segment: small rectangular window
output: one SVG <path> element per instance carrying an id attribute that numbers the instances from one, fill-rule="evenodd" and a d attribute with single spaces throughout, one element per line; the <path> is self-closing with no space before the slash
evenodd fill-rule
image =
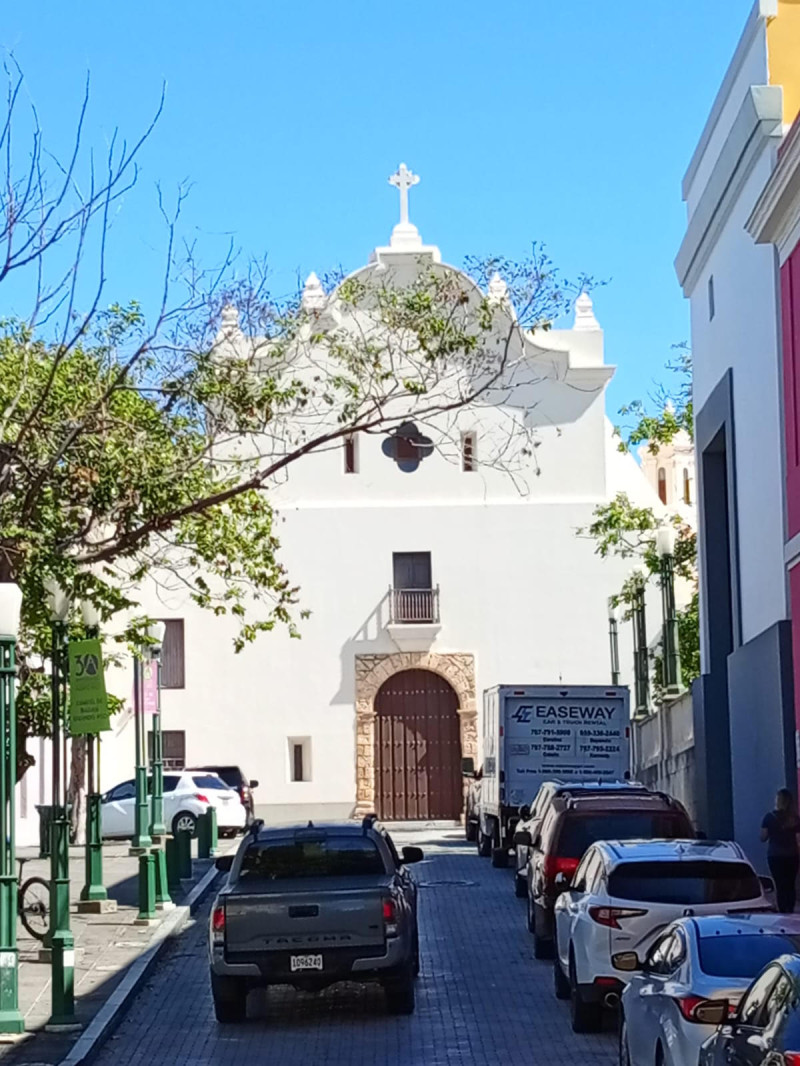
<path id="1" fill-rule="evenodd" d="M 351 435 L 344 439 L 344 472 L 347 474 L 354 474 L 358 472 L 358 459 L 357 438 Z"/>
<path id="2" fill-rule="evenodd" d="M 164 769 L 184 769 L 186 762 L 186 738 L 185 731 L 171 730 L 162 730 L 163 763 Z M 153 751 L 153 734 L 150 730 L 147 737 L 148 757 L 148 762 L 152 765 Z"/>
<path id="3" fill-rule="evenodd" d="M 310 737 L 289 737 L 288 741 L 289 769 L 289 779 L 293 782 L 306 782 L 311 780 Z"/>
<path id="4" fill-rule="evenodd" d="M 714 280 L 713 275 L 708 278 L 708 302 L 709 320 L 713 320 L 715 316 L 715 301 Z"/>
<path id="5" fill-rule="evenodd" d="M 169 619 L 165 621 L 166 627 L 162 649 L 161 660 L 161 688 L 166 689 L 183 689 L 185 685 L 185 658 L 184 635 L 184 619 Z"/>
<path id="6" fill-rule="evenodd" d="M 462 457 L 462 470 L 465 472 L 474 472 L 477 466 L 476 451 L 477 438 L 475 432 L 468 432 L 463 434 L 461 439 Z"/>

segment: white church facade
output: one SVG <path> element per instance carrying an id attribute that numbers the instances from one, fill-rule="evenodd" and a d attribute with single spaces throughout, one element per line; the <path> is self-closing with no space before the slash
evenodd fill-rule
<path id="1" fill-rule="evenodd" d="M 386 446 L 392 433 L 364 434 L 303 458 L 270 493 L 279 517 L 280 556 L 309 613 L 296 640 L 277 628 L 234 655 L 235 622 L 196 607 L 180 589 L 143 588 L 142 608 L 168 623 L 162 708 L 166 755 L 172 765 L 236 764 L 259 783 L 255 803 L 266 817 L 348 816 L 374 810 L 388 818 L 459 818 L 462 800 L 461 757 L 478 757 L 481 690 L 499 683 L 606 683 L 610 678 L 607 602 L 629 575 L 633 561 L 597 557 L 594 542 L 576 533 L 590 523 L 595 508 L 623 491 L 637 504 L 660 507 L 656 487 L 632 456 L 620 452 L 606 413 L 605 389 L 615 370 L 604 358 L 604 337 L 587 294 L 577 300 L 574 327 L 523 335 L 521 363 L 536 370 L 536 401 L 524 414 L 535 422 L 538 445 L 526 471 L 515 477 L 485 461 L 494 423 L 492 410 L 459 412 L 457 436 L 443 445 L 429 424 L 423 428 L 428 445 L 406 462 L 401 447 Z M 424 245 L 406 217 L 358 276 L 366 277 L 390 263 L 412 272 L 440 261 L 438 249 Z M 134 738 L 130 712 L 122 712 L 103 742 L 102 789 L 132 776 Z M 630 625 L 620 625 L 622 683 L 632 684 Z M 304 298 L 323 313 L 338 297 L 324 294 L 312 276 Z M 219 340 L 222 346 L 247 343 L 229 310 Z M 649 594 L 651 635 L 660 625 L 660 598 L 654 583 Z M 119 695 L 131 691 L 130 675 L 115 670 L 108 684 Z"/>

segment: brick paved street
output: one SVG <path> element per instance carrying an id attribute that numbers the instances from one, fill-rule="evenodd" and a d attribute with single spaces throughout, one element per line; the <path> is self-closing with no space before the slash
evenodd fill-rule
<path id="1" fill-rule="evenodd" d="M 284 988 L 251 994 L 247 1024 L 220 1027 L 214 1020 L 208 983 L 205 940 L 208 905 L 170 948 L 127 1017 L 96 1060 L 102 1066 L 128 1066 L 143 1063 L 159 1066 L 275 1063 L 284 1066 L 479 1066 L 516 1062 L 541 1066 L 608 1066 L 616 1061 L 616 1039 L 611 1029 L 600 1036 L 576 1036 L 571 1032 L 566 1006 L 553 999 L 551 964 L 534 961 L 524 918 L 524 902 L 514 899 L 510 871 L 493 870 L 455 830 L 397 831 L 396 841 L 421 845 L 428 858 L 414 870 L 421 887 L 422 974 L 417 987 L 417 1013 L 405 1019 L 386 1015 L 379 987 L 337 986 L 314 998 Z"/>

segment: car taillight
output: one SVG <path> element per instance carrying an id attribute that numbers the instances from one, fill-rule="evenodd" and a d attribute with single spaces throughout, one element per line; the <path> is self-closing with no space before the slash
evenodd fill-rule
<path id="1" fill-rule="evenodd" d="M 588 909 L 589 916 L 597 923 L 604 926 L 615 929 L 621 929 L 619 922 L 620 919 L 630 918 L 644 916 L 649 912 L 645 909 L 623 908 L 613 907 L 591 906 Z"/>
<path id="2" fill-rule="evenodd" d="M 194 798 L 200 802 L 205 803 L 210 805 L 210 802 L 206 795 L 197 793 Z"/>
<path id="3" fill-rule="evenodd" d="M 214 908 L 212 915 L 212 932 L 214 941 L 222 941 L 224 937 L 225 925 L 225 911 L 223 906 L 219 905 Z"/>
<path id="4" fill-rule="evenodd" d="M 785 1066 L 800 1066 L 800 1052 L 792 1051 L 783 1052 Z"/>
<path id="5" fill-rule="evenodd" d="M 707 1013 L 719 1007 L 719 1001 L 710 1000 L 702 997 L 688 996 L 674 999 L 676 1004 L 685 1020 L 695 1023 L 704 1024 L 711 1024 Z"/>
<path id="6" fill-rule="evenodd" d="M 547 880 L 553 880 L 559 873 L 563 874 L 570 880 L 579 864 L 580 859 L 552 855 L 545 856 L 543 869 L 544 875 Z"/>
<path id="7" fill-rule="evenodd" d="M 398 935 L 398 928 L 396 922 L 396 909 L 394 901 L 386 898 L 383 902 L 383 917 L 385 933 L 386 937 L 394 937 Z"/>

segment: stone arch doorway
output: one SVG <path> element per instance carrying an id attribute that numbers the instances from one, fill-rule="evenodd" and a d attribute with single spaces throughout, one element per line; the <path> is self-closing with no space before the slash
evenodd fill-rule
<path id="1" fill-rule="evenodd" d="M 375 733 L 376 720 L 375 700 L 382 685 L 394 675 L 405 670 L 418 669 L 430 671 L 445 679 L 457 693 L 460 728 L 461 756 L 477 759 L 477 722 L 475 664 L 473 654 L 460 652 L 442 653 L 416 651 L 355 655 L 356 804 L 354 813 L 358 818 L 375 811 L 375 758 L 376 754 Z"/>
<path id="2" fill-rule="evenodd" d="M 458 713 L 458 696 L 449 682 L 439 675 L 424 669 L 408 669 L 395 674 L 382 684 L 375 698 L 375 803 L 377 815 L 384 820 L 457 820 L 461 814 L 462 796 L 460 725 Z"/>

